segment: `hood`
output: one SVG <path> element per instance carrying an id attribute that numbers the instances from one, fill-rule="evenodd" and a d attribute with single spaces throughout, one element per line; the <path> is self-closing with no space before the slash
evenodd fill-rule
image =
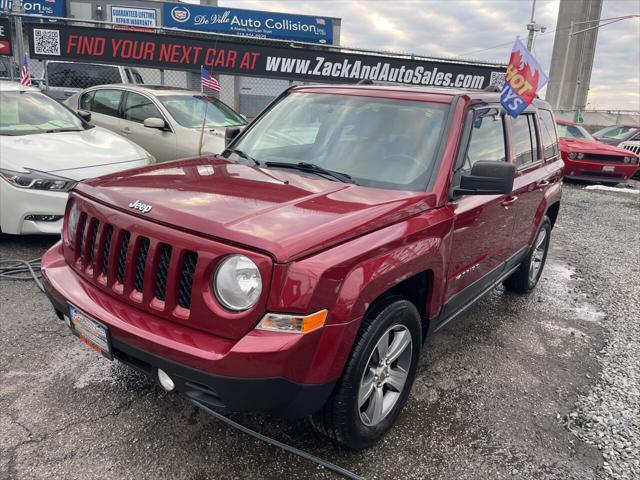
<path id="1" fill-rule="evenodd" d="M 416 214 L 434 206 L 436 195 L 364 187 L 327 180 L 320 177 L 308 177 L 284 169 L 265 169 L 229 162 L 220 158 L 211 157 L 161 164 L 128 172 L 126 175 L 113 175 L 78 184 L 76 188 L 80 193 L 124 211 L 154 221 L 269 253 L 279 262 L 285 262 L 326 248 Z M 147 208 L 130 208 L 130 204 L 136 202 L 145 204 Z"/>
<path id="2" fill-rule="evenodd" d="M 30 168 L 51 173 L 76 180 L 98 176 L 136 166 L 148 164 L 150 156 L 145 150 L 121 136 L 100 127 L 96 127 L 78 132 L 45 133 L 16 136 L 0 136 L 0 160 L 2 168 L 19 171 Z"/>
<path id="3" fill-rule="evenodd" d="M 580 152 L 594 154 L 627 156 L 630 154 L 623 149 L 594 140 L 587 139 L 565 138 L 560 138 L 561 150 L 568 152 Z"/>

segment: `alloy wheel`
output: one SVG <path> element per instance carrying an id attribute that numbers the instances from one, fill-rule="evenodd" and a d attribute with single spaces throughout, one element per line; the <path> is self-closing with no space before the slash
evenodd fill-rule
<path id="1" fill-rule="evenodd" d="M 535 283 L 542 267 L 546 252 L 546 248 L 547 232 L 543 227 L 537 237 L 534 244 L 534 250 L 531 257 L 529 269 L 529 280 L 530 284 Z"/>
<path id="2" fill-rule="evenodd" d="M 358 406 L 361 421 L 368 426 L 375 426 L 385 419 L 399 400 L 408 376 L 412 361 L 412 337 L 408 328 L 400 324 L 396 324 L 388 329 L 379 339 L 369 358 L 362 376 L 358 393 Z"/>

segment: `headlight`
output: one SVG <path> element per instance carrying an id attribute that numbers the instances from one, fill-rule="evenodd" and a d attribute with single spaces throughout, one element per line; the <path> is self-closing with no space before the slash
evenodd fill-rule
<path id="1" fill-rule="evenodd" d="M 579 159 L 583 159 L 585 155 L 583 154 L 585 153 L 580 152 L 578 153 L 577 154 L 577 158 Z"/>
<path id="2" fill-rule="evenodd" d="M 216 297 L 221 304 L 228 309 L 234 311 L 242 311 L 251 308 L 257 301 L 261 293 L 262 287 L 262 282 L 259 270 L 255 263 L 250 259 L 243 255 L 230 255 L 221 262 L 216 271 L 213 277 L 213 287 Z"/>
<path id="3" fill-rule="evenodd" d="M 578 155 L 574 152 L 570 152 L 572 153 L 568 153 L 570 154 L 568 155 L 570 159 L 575 159 L 577 156 Z"/>
<path id="4" fill-rule="evenodd" d="M 67 230 L 69 241 L 73 242 L 75 238 L 76 231 L 79 218 L 79 210 L 75 201 L 76 200 L 71 199 L 68 201 L 73 202 L 67 214 L 66 222 Z"/>
<path id="5" fill-rule="evenodd" d="M 74 185 L 76 181 L 54 175 L 36 170 L 28 169 L 28 173 L 22 173 L 4 169 L 0 169 L 0 176 L 13 185 L 19 188 L 40 190 L 57 191 L 69 191 Z"/>

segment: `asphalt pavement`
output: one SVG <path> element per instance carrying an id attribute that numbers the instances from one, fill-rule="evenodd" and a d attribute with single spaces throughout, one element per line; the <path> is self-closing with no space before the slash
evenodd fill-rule
<path id="1" fill-rule="evenodd" d="M 423 353 L 412 394 L 394 429 L 375 447 L 363 452 L 346 452 L 312 430 L 306 420 L 289 421 L 258 415 L 230 415 L 233 419 L 267 435 L 317 455 L 370 479 L 556 479 L 640 478 L 640 402 L 639 383 L 640 293 L 640 193 L 586 190 L 583 185 L 567 185 L 545 271 L 536 292 L 526 296 L 507 294 L 499 287 L 434 337 Z M 240 433 L 198 410 L 180 395 L 165 393 L 155 382 L 122 365 L 104 359 L 78 341 L 55 316 L 47 300 L 33 282 L 0 280 L 0 478 L 5 479 L 271 479 L 340 478 L 330 471 Z M 0 238 L 0 258 L 30 259 L 41 255 L 57 239 L 39 237 Z"/>

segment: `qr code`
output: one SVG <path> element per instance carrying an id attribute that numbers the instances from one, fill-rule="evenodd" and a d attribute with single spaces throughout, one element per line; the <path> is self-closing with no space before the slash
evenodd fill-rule
<path id="1" fill-rule="evenodd" d="M 490 83 L 490 85 L 494 85 L 500 88 L 504 86 L 505 77 L 505 73 L 501 72 L 497 72 L 493 71 L 495 72 L 491 72 Z"/>
<path id="2" fill-rule="evenodd" d="M 40 29 L 34 29 L 34 50 L 35 54 L 48 55 L 60 55 L 60 33 L 58 30 Z"/>

